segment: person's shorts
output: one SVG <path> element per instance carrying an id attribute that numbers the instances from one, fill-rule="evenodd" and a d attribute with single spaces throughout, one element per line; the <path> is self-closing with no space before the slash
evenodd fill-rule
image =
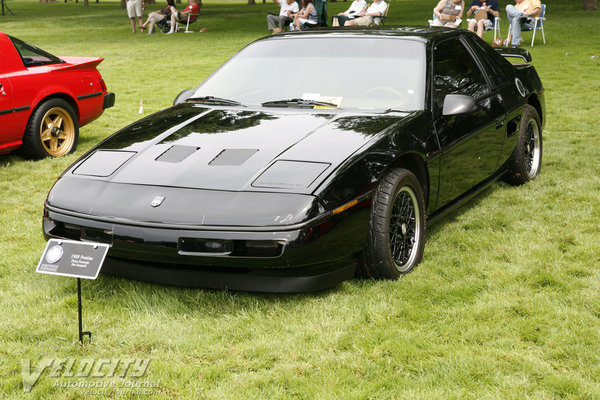
<path id="1" fill-rule="evenodd" d="M 487 19 L 485 19 L 484 21 L 483 19 L 484 26 L 486 30 L 489 30 L 493 28 L 493 24 L 491 20 Z"/>
<path id="2" fill-rule="evenodd" d="M 316 26 L 317 23 L 313 21 L 311 21 L 305 18 L 300 18 L 298 19 L 302 26 L 303 25 L 312 26 Z"/>
<path id="3" fill-rule="evenodd" d="M 368 26 L 372 24 L 373 22 L 373 17 L 371 16 L 364 16 L 354 19 L 355 23 L 360 26 Z"/>
<path id="4" fill-rule="evenodd" d="M 127 13 L 129 18 L 140 17 L 142 17 L 142 0 L 128 0 L 127 3 Z"/>

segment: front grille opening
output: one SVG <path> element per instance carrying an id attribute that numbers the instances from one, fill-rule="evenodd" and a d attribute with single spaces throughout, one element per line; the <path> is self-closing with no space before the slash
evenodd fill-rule
<path id="1" fill-rule="evenodd" d="M 81 232 L 81 227 L 77 225 L 70 224 L 52 220 L 47 217 L 44 221 L 44 229 L 46 234 L 52 237 L 64 238 L 65 239 L 80 240 Z"/>
<path id="2" fill-rule="evenodd" d="M 245 257 L 255 257 L 260 258 L 279 257 L 283 253 L 284 243 L 279 241 L 267 240 L 233 240 L 211 239 L 187 238 L 180 238 L 178 242 L 178 250 L 180 255 L 201 256 L 222 256 Z"/>
<path id="3" fill-rule="evenodd" d="M 46 234 L 53 237 L 68 239 L 79 241 L 81 240 L 86 241 L 91 241 L 113 245 L 113 232 L 109 230 L 97 229 L 78 226 L 80 225 L 71 224 L 58 221 L 54 221 L 48 218 L 44 219 L 44 229 Z"/>
<path id="4" fill-rule="evenodd" d="M 232 253 L 233 249 L 233 242 L 228 240 L 210 239 L 180 238 L 178 242 L 178 249 L 180 254 L 185 255 L 227 255 Z"/>
<path id="5" fill-rule="evenodd" d="M 111 245 L 113 244 L 113 232 L 109 230 L 96 229 L 83 227 L 81 230 L 81 240 L 88 241 L 103 243 Z"/>
<path id="6" fill-rule="evenodd" d="M 277 257 L 281 255 L 283 251 L 283 244 L 277 241 L 263 240 L 250 240 L 248 241 L 237 241 L 237 245 L 235 250 L 234 255 L 238 256 L 255 257 Z"/>

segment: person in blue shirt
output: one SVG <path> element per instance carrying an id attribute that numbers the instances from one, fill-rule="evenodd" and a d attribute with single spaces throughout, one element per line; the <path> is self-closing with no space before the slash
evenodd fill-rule
<path id="1" fill-rule="evenodd" d="M 499 17 L 500 13 L 500 8 L 498 2 L 495 0 L 486 0 L 482 1 L 478 0 L 472 0 L 467 11 L 467 17 L 469 17 L 475 13 L 476 16 L 478 10 L 482 10 L 486 12 L 486 18 L 482 18 L 480 19 L 474 18 L 469 21 L 468 28 L 470 31 L 474 32 L 477 26 L 477 35 L 483 39 L 484 32 L 488 29 L 492 29 L 493 27 L 495 17 Z"/>

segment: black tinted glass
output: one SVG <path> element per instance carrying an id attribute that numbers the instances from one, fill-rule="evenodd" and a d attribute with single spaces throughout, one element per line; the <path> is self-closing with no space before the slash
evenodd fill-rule
<path id="1" fill-rule="evenodd" d="M 507 79 L 503 69 L 511 69 L 512 67 L 508 61 L 503 57 L 487 43 L 477 36 L 475 35 L 469 35 L 470 45 L 477 51 L 478 59 L 484 64 L 488 76 L 496 87 L 502 85 Z"/>
<path id="2" fill-rule="evenodd" d="M 13 44 L 19 53 L 23 62 L 26 67 L 62 63 L 62 62 L 59 58 L 48 53 L 34 46 L 20 40 L 16 38 L 9 36 Z"/>
<path id="3" fill-rule="evenodd" d="M 476 98 L 488 92 L 489 88 L 481 71 L 470 54 L 458 39 L 444 41 L 434 47 L 434 101 L 441 110 L 446 94 L 461 94 L 471 96 Z"/>

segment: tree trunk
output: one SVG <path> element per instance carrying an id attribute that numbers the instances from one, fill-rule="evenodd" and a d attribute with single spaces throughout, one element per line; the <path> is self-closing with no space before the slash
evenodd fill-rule
<path id="1" fill-rule="evenodd" d="M 583 10 L 593 11 L 597 11 L 598 9 L 598 0 L 583 0 Z"/>
<path id="2" fill-rule="evenodd" d="M 85 7 L 89 6 L 89 0 L 84 0 L 84 6 L 87 6 Z"/>
<path id="3" fill-rule="evenodd" d="M 255 0 L 248 0 L 248 5 L 254 5 L 256 4 Z"/>
<path id="4" fill-rule="evenodd" d="M 121 0 L 120 3 L 120 7 L 122 8 L 126 8 L 126 1 L 128 0 Z"/>

